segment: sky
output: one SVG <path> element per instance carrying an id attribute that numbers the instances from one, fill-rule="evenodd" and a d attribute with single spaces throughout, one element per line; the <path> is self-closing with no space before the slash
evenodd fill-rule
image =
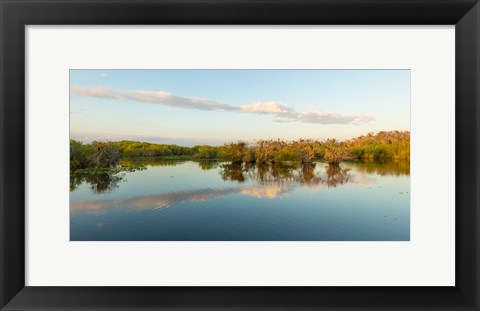
<path id="1" fill-rule="evenodd" d="M 107 141 L 130 140 L 191 146 L 201 144 L 220 145 L 226 142 L 241 140 L 252 142 L 259 139 L 274 139 L 293 140 L 301 138 L 323 139 L 332 138 L 343 140 L 373 132 L 410 129 L 410 70 L 70 70 L 70 137 L 87 143 L 96 140 Z"/>

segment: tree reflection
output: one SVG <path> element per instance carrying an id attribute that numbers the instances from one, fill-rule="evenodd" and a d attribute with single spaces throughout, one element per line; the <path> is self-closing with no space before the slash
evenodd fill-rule
<path id="1" fill-rule="evenodd" d="M 241 182 L 241 183 L 245 181 L 244 169 L 245 165 L 238 163 L 230 163 L 228 164 L 222 164 L 221 167 L 220 173 L 222 180 L 227 181 L 232 181 Z"/>
<path id="2" fill-rule="evenodd" d="M 355 165 L 356 170 L 363 173 L 373 174 L 377 174 L 383 176 L 388 175 L 395 176 L 410 175 L 410 161 L 398 160 L 400 161 L 370 161 L 360 162 Z"/>
<path id="3" fill-rule="evenodd" d="M 220 174 L 222 179 L 226 181 L 233 181 L 242 183 L 248 180 L 256 181 L 261 184 L 274 184 L 295 183 L 309 185 L 325 185 L 329 187 L 334 187 L 340 184 L 344 184 L 352 181 L 352 177 L 349 172 L 350 168 L 341 168 L 339 164 L 329 164 L 324 167 L 320 164 L 318 168 L 316 163 L 287 163 L 275 163 L 273 164 L 225 164 L 221 165 Z"/>
<path id="4" fill-rule="evenodd" d="M 222 180 L 240 183 L 253 182 L 263 185 L 287 186 L 294 184 L 309 186 L 318 186 L 333 187 L 359 181 L 354 175 L 372 174 L 387 175 L 409 175 L 409 161 L 380 163 L 376 162 L 346 162 L 329 164 L 318 162 L 309 163 L 289 162 L 261 164 L 251 163 L 219 163 L 215 161 L 198 161 L 199 169 L 206 170 L 218 169 L 220 176 Z M 70 174 L 70 191 L 74 191 L 84 182 L 88 183 L 93 193 L 102 193 L 111 191 L 119 187 L 120 182 L 125 181 L 125 174 L 104 172 L 94 174 L 86 173 Z M 139 161 L 135 162 L 123 162 L 123 164 L 140 164 L 152 166 L 170 166 L 185 163 L 176 161 L 154 161 L 150 162 Z"/>
<path id="5" fill-rule="evenodd" d="M 102 193 L 109 192 L 117 188 L 118 188 L 120 182 L 124 180 L 126 174 L 120 174 L 103 173 L 99 174 L 70 174 L 70 191 L 74 191 L 84 182 L 89 183 L 91 190 L 95 193 Z"/>
<path id="6" fill-rule="evenodd" d="M 295 174 L 297 171 L 299 167 L 298 163 L 290 164 L 286 164 L 274 163 L 269 166 L 272 178 L 276 181 L 286 180 L 290 180 L 295 178 Z"/>
<path id="7" fill-rule="evenodd" d="M 198 164 L 201 169 L 204 170 L 204 171 L 213 169 L 217 167 L 218 165 L 219 164 L 215 161 L 199 161 Z"/>
<path id="8" fill-rule="evenodd" d="M 186 161 L 178 160 L 173 160 L 163 159 L 152 157 L 150 158 L 142 158 L 138 159 L 134 158 L 129 158 L 121 159 L 120 161 L 120 165 L 123 166 L 156 166 L 175 166 L 181 164 L 182 164 Z"/>
<path id="9" fill-rule="evenodd" d="M 338 163 L 332 163 L 327 165 L 326 172 L 326 183 L 328 187 L 335 187 L 338 185 L 342 185 L 347 183 L 350 181 L 351 177 L 349 173 L 350 169 L 346 168 L 342 169 Z"/>

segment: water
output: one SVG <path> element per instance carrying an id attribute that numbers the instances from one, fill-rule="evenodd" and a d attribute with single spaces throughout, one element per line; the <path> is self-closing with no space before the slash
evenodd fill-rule
<path id="1" fill-rule="evenodd" d="M 409 164 L 404 162 L 372 163 L 342 163 L 338 167 L 319 162 L 308 165 L 291 164 L 273 165 L 235 165 L 213 162 L 150 161 L 141 163 L 147 166 L 146 170 L 120 174 L 115 176 L 103 175 L 83 175 L 71 179 L 70 206 L 70 237 L 72 241 L 408 241 L 410 237 L 410 187 Z"/>

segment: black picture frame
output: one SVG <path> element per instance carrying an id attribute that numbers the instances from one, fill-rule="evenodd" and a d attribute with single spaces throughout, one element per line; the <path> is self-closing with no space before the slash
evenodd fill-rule
<path id="1" fill-rule="evenodd" d="M 0 68 L 0 132 L 0 210 L 1 214 L 0 267 L 0 306 L 1 310 L 177 310 L 241 310 L 302 309 L 339 310 L 480 310 L 479 206 L 480 110 L 480 6 L 477 0 L 316 0 L 223 0 L 138 0 L 74 0 L 0 0 L 1 43 Z M 25 286 L 25 25 L 88 25 L 205 24 L 279 24 L 416 25 L 455 25 L 456 81 L 456 114 L 455 118 L 456 160 L 456 286 L 452 287 L 33 287 Z"/>

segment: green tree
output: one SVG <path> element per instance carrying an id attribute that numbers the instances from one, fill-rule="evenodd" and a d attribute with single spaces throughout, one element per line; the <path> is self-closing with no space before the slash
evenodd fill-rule
<path id="1" fill-rule="evenodd" d="M 244 148 L 246 147 L 246 143 L 242 141 L 237 141 L 239 142 L 233 142 L 225 144 L 221 147 L 221 156 L 226 160 L 233 163 L 241 163 L 243 159 L 244 155 Z"/>
<path id="2" fill-rule="evenodd" d="M 338 164 L 342 161 L 349 160 L 353 160 L 354 156 L 347 150 L 343 144 L 334 139 L 329 139 L 323 143 L 325 149 L 324 154 L 324 159 L 330 164 Z"/>
<path id="3" fill-rule="evenodd" d="M 218 154 L 218 152 L 217 148 L 210 146 L 206 145 L 202 145 L 200 146 L 196 146 L 197 153 L 197 157 L 201 159 L 212 159 L 217 158 Z"/>
<path id="4" fill-rule="evenodd" d="M 70 141 L 70 169 L 73 170 L 86 168 L 91 166 L 90 157 L 92 153 L 92 149 L 90 145 L 85 145 L 82 143 L 72 139 Z"/>
<path id="5" fill-rule="evenodd" d="M 91 164 L 95 167 L 102 168 L 107 168 L 116 166 L 119 162 L 120 158 L 120 151 L 118 147 L 114 144 L 106 142 L 99 142 L 95 141 L 91 144 L 92 152 L 90 156 L 90 160 Z"/>

